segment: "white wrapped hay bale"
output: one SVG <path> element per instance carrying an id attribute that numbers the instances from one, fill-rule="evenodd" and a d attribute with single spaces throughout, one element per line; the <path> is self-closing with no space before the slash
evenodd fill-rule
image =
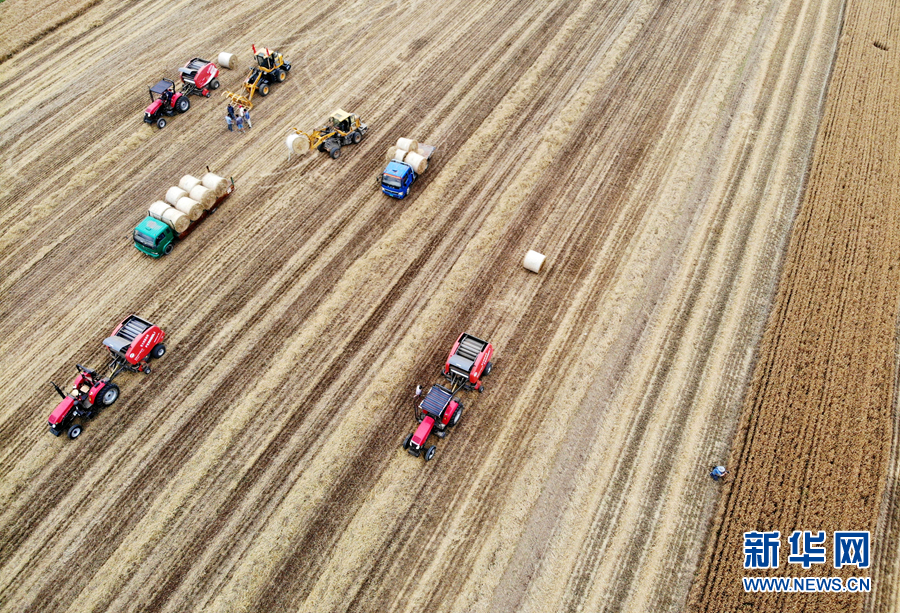
<path id="1" fill-rule="evenodd" d="M 202 184 L 200 179 L 190 175 L 184 175 L 179 182 L 179 187 L 188 193 L 192 191 L 194 187 Z"/>
<path id="2" fill-rule="evenodd" d="M 523 264 L 526 269 L 535 273 L 539 273 L 541 270 L 546 256 L 533 250 L 529 250 L 524 257 Z"/>
<path id="3" fill-rule="evenodd" d="M 167 203 L 162 201 L 155 201 L 148 209 L 148 214 L 155 219 L 162 221 L 164 221 L 163 215 L 167 209 L 173 208 Z"/>
<path id="4" fill-rule="evenodd" d="M 188 192 L 184 190 L 179 187 L 174 186 L 169 188 L 167 192 L 166 191 L 165 201 L 171 205 L 174 206 L 177 202 L 180 199 L 188 196 Z"/>
<path id="5" fill-rule="evenodd" d="M 412 151 L 414 152 L 418 150 L 418 143 L 413 139 L 403 138 L 399 138 L 397 142 L 397 148 L 406 151 Z"/>
<path id="6" fill-rule="evenodd" d="M 202 185 L 198 184 L 189 191 L 189 198 L 200 203 L 201 207 L 205 210 L 207 210 L 215 204 L 216 198 L 215 193 Z"/>
<path id="7" fill-rule="evenodd" d="M 308 138 L 304 135 L 293 133 L 295 134 L 289 134 L 286 139 L 286 145 L 290 153 L 295 153 L 301 155 L 307 154 L 311 151 Z"/>
<path id="8" fill-rule="evenodd" d="M 195 221 L 201 217 L 204 211 L 202 205 L 197 201 L 188 197 L 180 198 L 175 205 L 175 209 L 187 215 L 190 221 Z"/>
<path id="9" fill-rule="evenodd" d="M 389 161 L 393 159 L 397 151 L 397 147 L 396 146 L 392 146 L 388 148 L 387 153 L 387 160 Z"/>
<path id="10" fill-rule="evenodd" d="M 230 53 L 225 52 L 221 52 L 218 56 L 218 65 L 226 68 L 230 69 L 234 68 L 234 55 Z"/>
<path id="11" fill-rule="evenodd" d="M 411 167 L 417 174 L 421 174 L 426 171 L 428 164 L 428 159 L 418 153 L 410 151 L 405 157 L 405 163 Z"/>
<path id="12" fill-rule="evenodd" d="M 393 160 L 400 162 L 404 162 L 404 158 L 408 153 L 408 151 L 398 148 L 394 153 Z"/>
<path id="13" fill-rule="evenodd" d="M 190 220 L 189 217 L 177 209 L 171 207 L 162 214 L 163 219 L 161 219 L 176 231 L 176 232 L 181 233 L 187 230 L 190 224 Z"/>
<path id="14" fill-rule="evenodd" d="M 226 193 L 227 189 L 227 180 L 224 178 L 213 173 L 205 173 L 201 179 L 202 185 L 211 190 L 216 194 L 216 197 L 220 197 Z"/>

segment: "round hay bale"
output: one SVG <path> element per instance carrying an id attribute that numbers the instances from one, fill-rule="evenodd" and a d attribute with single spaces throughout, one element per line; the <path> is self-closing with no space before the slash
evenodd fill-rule
<path id="1" fill-rule="evenodd" d="M 204 211 L 202 205 L 197 201 L 188 197 L 183 197 L 176 203 L 175 208 L 189 217 L 190 221 L 195 221 L 201 217 Z"/>
<path id="2" fill-rule="evenodd" d="M 289 134 L 285 141 L 289 152 L 304 155 L 310 152 L 309 141 L 307 137 L 303 135 L 294 133 L 295 134 Z"/>
<path id="3" fill-rule="evenodd" d="M 218 65 L 226 68 L 230 69 L 234 68 L 234 55 L 230 53 L 225 52 L 221 52 L 218 56 Z"/>
<path id="4" fill-rule="evenodd" d="M 205 173 L 201 179 L 203 186 L 213 191 L 216 195 L 216 197 L 220 197 L 226 193 L 227 189 L 227 180 L 213 173 Z"/>
<path id="5" fill-rule="evenodd" d="M 396 146 L 392 146 L 388 148 L 387 153 L 387 160 L 389 161 L 393 159 L 397 151 L 397 147 Z"/>
<path id="6" fill-rule="evenodd" d="M 535 273 L 539 273 L 543 265 L 546 256 L 530 249 L 526 254 L 523 261 L 523 265 L 526 269 Z"/>
<path id="7" fill-rule="evenodd" d="M 162 220 L 180 234 L 189 228 L 190 222 L 189 217 L 180 211 L 170 207 L 163 213 Z"/>
<path id="8" fill-rule="evenodd" d="M 413 139 L 403 138 L 399 138 L 397 142 L 397 148 L 406 151 L 411 151 L 416 152 L 418 149 L 418 143 Z"/>
<path id="9" fill-rule="evenodd" d="M 174 187 L 170 187 L 166 193 L 165 200 L 168 203 L 173 206 L 177 203 L 178 200 L 184 197 L 188 196 L 188 192 L 181 188 L 176 186 L 172 186 Z"/>
<path id="10" fill-rule="evenodd" d="M 408 151 L 401 149 L 398 148 L 394 153 L 394 155 L 392 159 L 398 161 L 398 162 L 402 162 L 404 161 L 404 157 L 408 154 Z"/>
<path id="11" fill-rule="evenodd" d="M 194 187 L 201 184 L 201 180 L 193 176 L 189 175 L 184 175 L 179 182 L 179 187 L 187 192 L 191 192 Z"/>
<path id="12" fill-rule="evenodd" d="M 205 211 L 210 208 L 215 204 L 216 199 L 215 192 L 199 184 L 189 191 L 189 198 L 200 203 L 200 204 Z"/>
<path id="13" fill-rule="evenodd" d="M 415 152 L 409 152 L 405 158 L 405 163 L 412 167 L 417 174 L 421 174 L 426 171 L 428 164 L 427 158 Z"/>
<path id="14" fill-rule="evenodd" d="M 164 221 L 163 215 L 167 209 L 173 208 L 167 203 L 162 201 L 155 201 L 148 209 L 148 214 L 155 219 L 162 221 Z"/>

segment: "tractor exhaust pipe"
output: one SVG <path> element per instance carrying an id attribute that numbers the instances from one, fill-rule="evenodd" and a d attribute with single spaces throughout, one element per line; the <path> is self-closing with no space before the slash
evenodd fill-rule
<path id="1" fill-rule="evenodd" d="M 50 382 L 51 384 L 59 395 L 64 399 L 66 398 L 66 395 L 55 382 L 51 381 Z"/>

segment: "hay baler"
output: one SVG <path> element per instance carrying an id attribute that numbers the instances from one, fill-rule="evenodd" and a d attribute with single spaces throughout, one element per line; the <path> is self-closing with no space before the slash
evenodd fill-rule
<path id="1" fill-rule="evenodd" d="M 135 315 L 130 315 L 117 326 L 103 342 L 112 355 L 108 368 L 109 374 L 103 377 L 93 369 L 76 365 L 79 373 L 74 379 L 69 393 L 65 394 L 55 383 L 50 382 L 62 399 L 51 414 L 48 423 L 51 433 L 58 436 L 64 432 L 73 440 L 82 433 L 85 421 L 93 417 L 103 408 L 110 406 L 119 398 L 120 390 L 112 380 L 124 371 L 151 373 L 150 359 L 159 359 L 167 352 L 163 341 L 166 335 L 159 327 Z"/>
<path id="2" fill-rule="evenodd" d="M 423 452 L 425 461 L 431 460 L 436 452 L 436 445 L 426 446 L 430 435 L 434 434 L 439 438 L 444 438 L 450 429 L 459 424 L 464 408 L 462 402 L 455 396 L 462 390 L 477 390 L 483 393 L 484 387 L 481 378 L 490 374 L 492 367 L 490 360 L 493 354 L 492 344 L 465 333 L 458 339 L 451 350 L 442 373 L 451 382 L 449 388 L 439 384 L 433 385 L 420 403 L 414 405 L 414 415 L 419 425 L 416 430 L 405 438 L 402 447 L 412 455 L 418 458 Z M 417 399 L 421 390 L 417 388 Z"/>
<path id="3" fill-rule="evenodd" d="M 192 58 L 185 66 L 179 69 L 180 76 L 182 83 L 182 92 L 186 95 L 201 95 L 208 98 L 212 90 L 218 89 L 220 85 L 218 80 L 219 72 L 217 67 L 214 63 L 198 58 Z"/>

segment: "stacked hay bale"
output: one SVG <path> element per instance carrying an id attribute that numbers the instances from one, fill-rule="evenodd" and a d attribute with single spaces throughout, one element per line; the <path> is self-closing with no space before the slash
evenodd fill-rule
<path id="1" fill-rule="evenodd" d="M 217 199 L 227 192 L 228 184 L 226 179 L 213 173 L 206 173 L 200 180 L 190 175 L 184 175 L 177 186 L 172 186 L 167 190 L 164 201 L 155 201 L 148 209 L 149 216 L 165 223 L 180 234 L 186 231 L 192 222 L 201 218 L 205 212 L 215 205 Z"/>

